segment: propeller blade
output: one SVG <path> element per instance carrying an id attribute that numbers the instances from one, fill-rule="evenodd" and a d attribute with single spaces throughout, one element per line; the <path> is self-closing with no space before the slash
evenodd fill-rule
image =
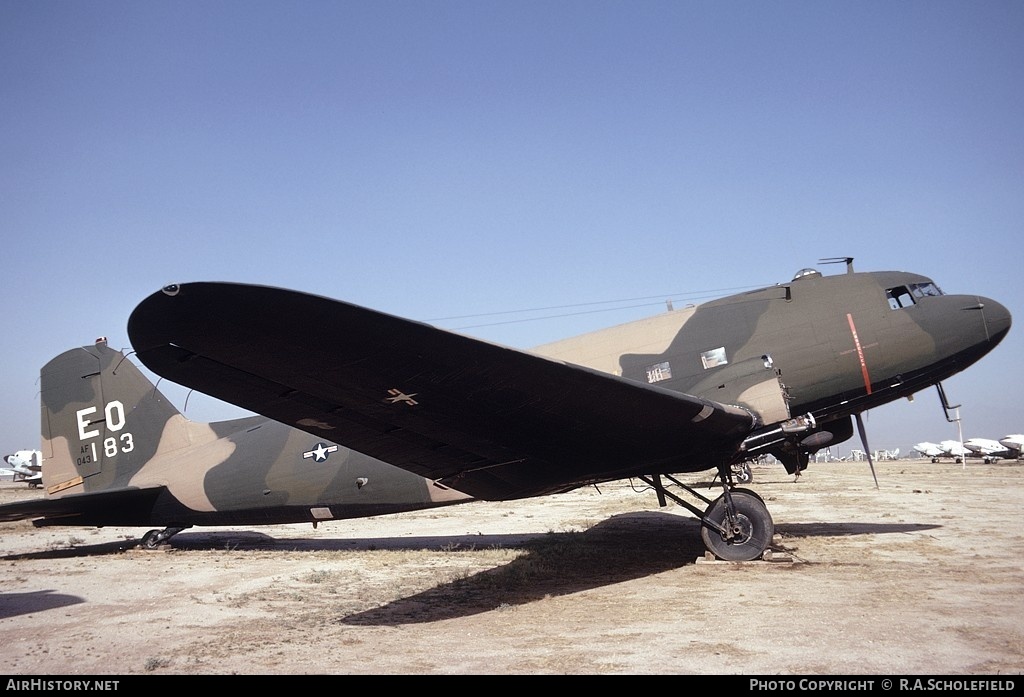
<path id="1" fill-rule="evenodd" d="M 856 413 L 856 418 L 858 429 L 865 454 L 869 463 L 876 487 L 877 490 L 879 487 L 878 482 L 874 467 L 870 448 L 867 441 L 866 432 L 860 412 Z"/>

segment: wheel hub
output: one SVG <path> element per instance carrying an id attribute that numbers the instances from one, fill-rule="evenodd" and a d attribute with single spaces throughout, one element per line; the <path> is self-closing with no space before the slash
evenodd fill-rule
<path id="1" fill-rule="evenodd" d="M 742 544 L 749 540 L 752 534 L 753 526 L 750 520 L 744 514 L 737 514 L 735 523 L 730 528 L 730 532 L 729 541 L 734 544 Z"/>

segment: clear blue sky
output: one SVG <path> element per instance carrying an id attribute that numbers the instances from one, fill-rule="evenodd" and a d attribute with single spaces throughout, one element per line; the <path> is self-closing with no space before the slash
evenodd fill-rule
<path id="1" fill-rule="evenodd" d="M 127 348 L 126 319 L 138 301 L 170 281 L 225 280 L 284 286 L 338 298 L 522 348 L 660 311 L 668 297 L 678 303 L 784 281 L 822 257 L 853 256 L 858 270 L 908 270 L 930 275 L 947 293 L 979 293 L 1001 301 L 1024 323 L 1021 241 L 1024 223 L 1024 2 L 839 2 L 555 1 L 297 2 L 0 0 L 0 223 L 4 235 L 1 453 L 39 446 L 38 370 L 53 355 L 106 334 L 114 347 Z M 1023 327 L 1019 325 L 993 354 L 945 384 L 952 400 L 962 403 L 964 436 L 994 437 L 1024 431 L 1021 404 Z M 890 449 L 955 436 L 933 390 L 866 415 L 872 447 Z M 186 415 L 202 421 L 235 416 L 233 408 L 192 395 Z M 523 315 L 438 319 L 555 306 L 552 320 L 516 322 Z M 638 298 L 616 312 L 586 303 Z M 181 408 L 186 393 L 164 389 Z"/>

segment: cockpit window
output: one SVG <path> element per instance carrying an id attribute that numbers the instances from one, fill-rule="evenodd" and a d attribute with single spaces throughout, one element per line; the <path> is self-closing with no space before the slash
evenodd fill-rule
<path id="1" fill-rule="evenodd" d="M 938 296 L 942 295 L 941 291 L 932 281 L 927 283 L 911 284 L 910 288 L 915 297 Z"/>
<path id="2" fill-rule="evenodd" d="M 915 298 L 919 298 L 942 295 L 941 290 L 932 282 L 909 284 L 905 286 L 900 286 L 891 288 L 886 291 L 888 301 L 891 308 L 896 309 L 905 308 L 914 305 L 916 302 Z"/>

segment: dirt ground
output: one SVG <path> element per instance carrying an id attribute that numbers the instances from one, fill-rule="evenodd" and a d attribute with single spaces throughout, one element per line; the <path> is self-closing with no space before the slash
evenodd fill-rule
<path id="1" fill-rule="evenodd" d="M 19 675 L 268 674 L 529 674 L 908 675 L 1020 674 L 1024 666 L 1024 485 L 1024 466 L 1016 462 L 953 464 L 916 460 L 877 462 L 878 490 L 866 462 L 813 464 L 797 482 L 778 465 L 754 468 L 752 488 L 765 499 L 777 525 L 772 560 L 741 563 L 706 562 L 697 521 L 675 505 L 660 509 L 654 494 L 624 482 L 552 497 L 505 503 L 474 503 L 438 510 L 324 524 L 235 528 L 194 528 L 178 534 L 163 550 L 145 551 L 133 546 L 146 529 L 33 528 L 29 522 L 0 525 L 0 631 L 8 673 Z M 0 501 L 39 495 L 22 484 L 2 483 Z M 687 480 L 706 489 L 700 477 Z"/>

